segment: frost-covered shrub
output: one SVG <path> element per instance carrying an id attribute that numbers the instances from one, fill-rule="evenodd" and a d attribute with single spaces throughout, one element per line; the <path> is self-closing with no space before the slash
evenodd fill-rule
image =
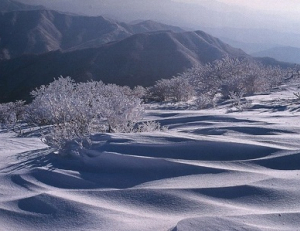
<path id="1" fill-rule="evenodd" d="M 44 141 L 51 146 L 60 150 L 64 150 L 66 146 L 75 141 L 78 144 L 88 140 L 89 136 L 95 132 L 131 132 L 135 124 L 141 117 L 143 112 L 143 108 L 141 104 L 141 100 L 133 94 L 131 89 L 126 87 L 122 87 L 112 84 L 106 85 L 101 82 L 94 81 L 85 83 L 75 83 L 70 77 L 64 78 L 61 77 L 56 80 L 47 86 L 42 86 L 31 93 L 34 98 L 32 102 L 28 107 L 29 112 L 26 118 L 28 122 L 41 126 L 48 125 L 48 134 L 44 136 Z"/>
<path id="2" fill-rule="evenodd" d="M 162 127 L 159 122 L 153 121 L 145 121 L 147 122 L 143 122 L 139 124 L 138 123 L 137 130 L 136 128 L 135 132 L 147 132 L 162 131 L 166 131 L 168 128 L 164 126 Z"/>
<path id="3" fill-rule="evenodd" d="M 188 80 L 188 79 L 177 76 L 179 77 L 174 77 L 170 79 L 163 79 L 156 81 L 155 85 L 150 88 L 149 89 L 150 97 L 156 100 L 161 102 L 163 101 L 167 101 L 171 100 L 177 102 L 182 101 L 186 101 L 190 99 L 194 96 L 194 89 L 190 84 Z"/>
<path id="4" fill-rule="evenodd" d="M 72 119 L 78 112 L 79 107 L 77 105 L 83 101 L 75 99 L 74 95 L 75 87 L 75 83 L 70 77 L 64 78 L 61 77 L 56 80 L 47 86 L 43 85 L 31 92 L 34 99 L 27 109 L 32 113 L 28 113 L 27 117 L 27 121 L 40 126 L 44 125 L 65 123 L 72 120 Z"/>
<path id="5" fill-rule="evenodd" d="M 120 87 L 114 84 L 109 84 L 103 88 L 101 93 L 104 97 L 105 105 L 105 110 L 103 110 L 103 116 L 106 120 L 108 125 L 108 132 L 129 132 L 133 129 L 133 125 L 140 119 L 143 113 L 143 108 L 141 104 L 141 99 L 137 97 L 132 94 L 127 95 Z"/>
<path id="6" fill-rule="evenodd" d="M 132 91 L 132 95 L 138 98 L 143 99 L 145 98 L 147 93 L 147 89 L 143 87 L 138 85 L 139 86 L 134 87 Z"/>
<path id="7" fill-rule="evenodd" d="M 23 120 L 24 118 L 25 110 L 26 106 L 25 105 L 25 101 L 15 101 L 17 102 L 12 102 L 0 104 L 0 121 L 1 125 L 8 129 L 16 130 L 17 128 L 17 124 Z"/>
<path id="8" fill-rule="evenodd" d="M 207 100 L 207 95 L 212 96 L 221 93 L 224 99 L 229 99 L 232 91 L 239 95 L 243 94 L 246 95 L 251 95 L 257 92 L 267 91 L 281 82 L 287 74 L 287 70 L 284 70 L 278 67 L 266 66 L 252 60 L 246 59 L 233 59 L 226 57 L 221 60 L 218 60 L 208 64 L 201 66 L 194 67 L 183 73 L 180 76 L 189 80 L 190 85 L 194 86 L 198 98 L 199 106 L 205 105 Z"/>
<path id="9" fill-rule="evenodd" d="M 214 106 L 214 99 L 213 101 L 214 97 L 213 96 L 207 93 L 208 94 L 202 94 L 197 97 L 195 101 L 196 105 L 198 109 L 204 109 L 209 108 Z"/>
<path id="10" fill-rule="evenodd" d="M 93 131 L 82 127 L 82 124 L 74 122 L 62 124 L 60 125 L 58 124 L 47 127 L 47 128 L 42 137 L 43 142 L 59 152 L 59 154 L 64 155 L 74 154 L 74 152 L 80 155 L 80 150 L 84 148 L 88 148 L 91 143 L 90 136 Z"/>
<path id="11" fill-rule="evenodd" d="M 233 111 L 234 109 L 238 111 L 243 111 L 245 109 L 250 108 L 251 104 L 251 101 L 247 100 L 244 96 L 244 92 L 230 92 L 230 97 L 231 107 L 233 107 L 229 110 Z"/>
<path id="12" fill-rule="evenodd" d="M 166 100 L 169 96 L 169 89 L 166 83 L 165 79 L 161 79 L 163 80 L 158 80 L 155 85 L 148 88 L 148 93 L 147 98 L 151 100 L 156 100 L 154 101 L 162 102 Z"/>
<path id="13" fill-rule="evenodd" d="M 31 93 L 33 94 L 34 99 L 29 107 L 32 113 L 28 116 L 28 120 L 38 125 L 57 124 L 62 124 L 74 122 L 80 123 L 88 126 L 83 126 L 87 129 L 91 126 L 93 127 L 98 126 L 95 124 L 104 124 L 112 129 L 118 129 L 128 122 L 136 120 L 140 118 L 142 111 L 142 107 L 140 103 L 140 99 L 136 97 L 132 94 L 130 89 L 112 84 L 106 85 L 101 82 L 94 81 L 85 83 L 75 83 L 70 77 L 64 78 L 61 77 L 51 83 L 47 86 L 42 86 Z"/>

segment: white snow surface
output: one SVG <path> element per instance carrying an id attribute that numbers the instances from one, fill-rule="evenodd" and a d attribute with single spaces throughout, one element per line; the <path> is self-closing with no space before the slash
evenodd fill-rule
<path id="1" fill-rule="evenodd" d="M 241 112 L 228 112 L 227 105 L 207 110 L 176 110 L 176 105 L 162 106 L 153 105 L 147 110 L 145 119 L 157 120 L 163 125 L 169 126 L 169 130 L 162 132 L 127 134 L 96 134 L 92 137 L 93 143 L 91 150 L 87 151 L 85 156 L 77 157 L 59 157 L 35 137 L 18 137 L 12 133 L 0 132 L 0 230 L 26 230 L 31 231 L 56 230 L 163 231 L 226 230 L 268 230 L 273 231 L 300 230 L 300 102 L 293 101 L 293 93 L 298 89 L 291 87 L 283 87 L 270 94 L 249 97 L 253 104 L 251 108 Z"/>

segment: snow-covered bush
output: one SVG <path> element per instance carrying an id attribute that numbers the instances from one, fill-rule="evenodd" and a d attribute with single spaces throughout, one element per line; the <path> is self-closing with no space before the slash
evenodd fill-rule
<path id="1" fill-rule="evenodd" d="M 122 88 L 114 84 L 110 84 L 103 87 L 99 95 L 102 96 L 105 102 L 105 110 L 101 113 L 106 120 L 108 125 L 108 132 L 128 132 L 132 131 L 134 124 L 139 120 L 140 120 L 143 113 L 143 108 L 141 104 L 141 99 L 137 97 L 132 93 L 128 94 L 124 92 Z"/>
<path id="2" fill-rule="evenodd" d="M 168 128 L 164 126 L 162 127 L 159 122 L 153 121 L 145 121 L 147 122 L 143 122 L 139 124 L 138 124 L 136 129 L 135 132 L 147 132 L 162 131 L 166 131 Z"/>
<path id="3" fill-rule="evenodd" d="M 90 135 L 95 132 L 129 132 L 133 131 L 135 125 L 141 117 L 143 112 L 143 108 L 141 104 L 141 100 L 133 94 L 131 89 L 127 87 L 122 87 L 112 84 L 106 85 L 101 82 L 94 81 L 85 83 L 75 83 L 70 77 L 64 78 L 61 77 L 56 80 L 47 86 L 42 86 L 31 93 L 34 98 L 32 102 L 28 107 L 28 114 L 26 118 L 28 122 L 39 126 L 48 125 L 49 132 L 44 137 L 44 141 L 51 146 L 60 150 L 64 150 L 71 143 L 82 144 L 83 141 L 87 142 Z"/>
<path id="4" fill-rule="evenodd" d="M 196 105 L 198 109 L 204 109 L 209 108 L 214 106 L 214 97 L 208 93 L 204 94 L 202 94 L 197 97 L 195 101 Z"/>
<path id="5" fill-rule="evenodd" d="M 241 98 L 248 95 L 252 95 L 257 92 L 262 92 L 270 90 L 273 87 L 278 85 L 287 75 L 287 70 L 272 66 L 265 66 L 251 59 L 245 58 L 241 59 L 225 57 L 225 58 L 203 65 L 191 68 L 177 76 L 170 79 L 163 79 L 156 81 L 155 85 L 149 88 L 147 98 L 161 102 L 166 101 L 186 101 L 197 96 L 195 101 L 198 108 L 205 108 L 215 106 L 216 102 L 223 98 L 223 100 L 232 99 L 233 98 L 232 93 Z M 216 100 L 216 96 L 218 96 L 218 100 Z"/>
<path id="6" fill-rule="evenodd" d="M 243 110 L 251 107 L 251 101 L 247 100 L 244 96 L 244 92 L 230 92 L 230 96 L 231 108 L 230 107 L 229 111 L 243 111 Z"/>
<path id="7" fill-rule="evenodd" d="M 134 87 L 132 91 L 133 96 L 137 97 L 138 98 L 143 99 L 145 98 L 147 93 L 147 89 L 143 87 L 138 85 L 139 86 Z"/>
<path id="8" fill-rule="evenodd" d="M 78 110 L 80 109 L 77 104 L 81 103 L 82 101 L 78 99 L 75 99 L 75 83 L 70 77 L 64 78 L 61 77 L 51 83 L 47 86 L 43 85 L 31 92 L 34 99 L 27 109 L 31 112 L 27 114 L 27 121 L 36 125 L 43 126 L 43 125 L 58 124 L 65 123 L 71 121 L 76 114 L 78 114 Z"/>
<path id="9" fill-rule="evenodd" d="M 16 129 L 20 130 L 17 127 L 17 124 L 23 120 L 25 111 L 25 101 L 20 101 L 22 100 L 19 101 L 6 103 L 0 104 L 0 121 L 1 125 L 8 129 L 16 131 Z"/>
<path id="10" fill-rule="evenodd" d="M 163 79 L 156 81 L 155 85 L 150 88 L 149 89 L 150 98 L 154 99 L 161 102 L 163 101 L 167 101 L 171 100 L 177 102 L 182 101 L 186 101 L 190 99 L 194 96 L 194 89 L 186 78 L 182 78 L 181 76 L 177 76 L 170 79 Z"/>
<path id="11" fill-rule="evenodd" d="M 227 57 L 202 66 L 193 67 L 180 75 L 183 78 L 188 79 L 190 85 L 193 86 L 196 92 L 200 106 L 206 105 L 210 95 L 212 100 L 216 94 L 221 93 L 224 99 L 230 99 L 232 91 L 233 92 L 238 95 L 251 95 L 257 92 L 267 91 L 281 82 L 287 74 L 287 71 L 280 68 L 279 67 L 265 66 L 259 63 L 249 59 L 234 59 Z"/>
<path id="12" fill-rule="evenodd" d="M 83 133 L 81 124 L 75 122 L 71 122 L 69 123 L 62 124 L 60 125 L 58 124 L 47 127 L 47 129 L 44 133 L 42 139 L 43 142 L 59 152 L 59 154 L 64 155 L 69 155 L 71 151 L 77 151 L 79 152 L 83 147 L 87 148 L 88 146 L 83 144 L 90 144 L 90 136 L 92 131 L 87 130 Z"/>

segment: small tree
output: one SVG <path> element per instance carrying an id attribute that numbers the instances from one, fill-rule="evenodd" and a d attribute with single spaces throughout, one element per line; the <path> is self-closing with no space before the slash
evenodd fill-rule
<path id="1" fill-rule="evenodd" d="M 137 85 L 139 86 L 134 87 L 132 91 L 132 95 L 138 98 L 143 99 L 145 98 L 147 93 L 147 89 L 144 88 L 144 87 Z"/>
<path id="2" fill-rule="evenodd" d="M 15 101 L 17 102 L 12 102 L 0 104 L 0 122 L 6 129 L 13 130 L 13 131 L 21 133 L 21 127 L 17 125 L 24 119 L 24 115 L 26 106 L 25 105 L 25 101 Z"/>
<path id="3" fill-rule="evenodd" d="M 155 85 L 153 87 L 149 88 L 150 96 L 158 101 L 167 101 L 171 100 L 177 102 L 182 101 L 186 101 L 190 99 L 194 96 L 194 89 L 186 78 L 182 78 L 181 76 L 177 76 L 170 79 L 163 79 L 156 81 Z"/>

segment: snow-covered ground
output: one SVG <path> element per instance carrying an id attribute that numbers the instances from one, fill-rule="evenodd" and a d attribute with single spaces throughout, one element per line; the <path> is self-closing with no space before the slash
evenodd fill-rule
<path id="1" fill-rule="evenodd" d="M 269 95 L 258 95 L 248 98 L 253 104 L 251 108 L 241 112 L 228 111 L 227 105 L 207 110 L 187 110 L 155 109 L 147 110 L 147 119 L 154 119 L 169 127 L 169 131 L 133 134 L 100 134 L 93 136 L 93 145 L 87 156 L 80 158 L 62 158 L 51 152 L 37 137 L 17 137 L 12 133 L 0 133 L 0 230 L 82 230 L 141 231 L 146 230 L 161 231 L 220 230 L 300 230 L 300 117 L 299 102 L 295 102 L 293 94 L 298 89 L 290 87 L 283 87 Z"/>

